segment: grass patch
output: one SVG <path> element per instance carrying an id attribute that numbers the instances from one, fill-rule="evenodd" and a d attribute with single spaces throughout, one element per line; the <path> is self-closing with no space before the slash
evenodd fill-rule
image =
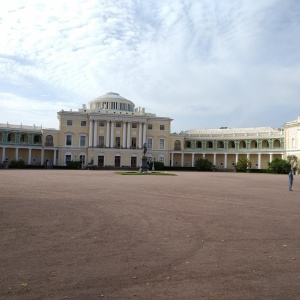
<path id="1" fill-rule="evenodd" d="M 172 176 L 176 176 L 175 174 L 167 173 L 169 172 L 157 171 L 140 172 L 138 171 L 121 171 L 119 172 L 115 172 L 116 174 L 123 175 L 155 175 Z"/>

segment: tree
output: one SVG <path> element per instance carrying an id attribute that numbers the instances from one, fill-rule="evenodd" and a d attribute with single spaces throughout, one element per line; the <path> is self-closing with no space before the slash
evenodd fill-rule
<path id="1" fill-rule="evenodd" d="M 207 159 L 202 158 L 197 160 L 196 159 L 195 166 L 197 170 L 205 171 L 209 171 L 212 170 L 212 163 Z"/>
<path id="2" fill-rule="evenodd" d="M 236 165 L 236 167 L 235 167 L 237 172 L 245 172 L 250 169 L 251 169 L 252 165 L 252 163 L 249 159 L 245 158 L 240 158 Z"/>
<path id="3" fill-rule="evenodd" d="M 9 164 L 9 168 L 16 168 L 20 169 L 21 168 L 25 168 L 26 166 L 25 162 L 23 162 L 25 161 L 21 159 L 19 160 L 12 160 Z"/>
<path id="4" fill-rule="evenodd" d="M 295 155 L 291 155 L 287 156 L 287 162 L 290 163 L 291 167 L 294 169 L 296 169 L 298 166 L 298 157 Z"/>
<path id="5" fill-rule="evenodd" d="M 291 165 L 288 161 L 277 158 L 275 158 L 275 159 L 268 163 L 268 172 L 272 173 L 283 174 L 288 174 L 291 169 Z"/>

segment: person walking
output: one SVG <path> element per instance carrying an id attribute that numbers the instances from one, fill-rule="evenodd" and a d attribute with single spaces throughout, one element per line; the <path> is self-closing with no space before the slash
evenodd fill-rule
<path id="1" fill-rule="evenodd" d="M 293 179 L 293 171 L 291 170 L 288 175 L 289 179 L 289 191 L 292 191 Z"/>

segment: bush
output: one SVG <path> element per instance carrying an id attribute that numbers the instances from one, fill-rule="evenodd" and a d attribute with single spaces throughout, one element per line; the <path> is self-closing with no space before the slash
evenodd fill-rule
<path id="1" fill-rule="evenodd" d="M 236 165 L 236 167 L 235 167 L 237 172 L 245 172 L 250 169 L 251 169 L 252 164 L 250 160 L 246 158 L 240 158 Z"/>
<path id="2" fill-rule="evenodd" d="M 164 163 L 162 162 L 156 162 L 155 160 L 154 165 L 155 170 L 164 170 Z M 150 162 L 149 165 L 149 170 L 153 170 L 152 169 L 153 162 Z"/>
<path id="3" fill-rule="evenodd" d="M 202 158 L 197 160 L 196 160 L 195 164 L 195 168 L 200 171 L 211 171 L 212 169 L 212 163 L 207 159 Z"/>
<path id="4" fill-rule="evenodd" d="M 12 160 L 9 164 L 9 168 L 19 168 L 17 169 L 25 168 L 26 166 L 25 162 L 23 161 L 25 160 L 21 160 L 22 159 L 18 160 Z"/>
<path id="5" fill-rule="evenodd" d="M 67 163 L 66 168 L 69 169 L 80 169 L 81 167 L 81 162 L 79 161 L 71 161 Z"/>
<path id="6" fill-rule="evenodd" d="M 290 172 L 291 168 L 291 164 L 285 160 L 279 159 L 280 158 L 275 158 L 273 161 L 268 163 L 268 172 L 270 173 L 283 174 L 287 174 Z"/>

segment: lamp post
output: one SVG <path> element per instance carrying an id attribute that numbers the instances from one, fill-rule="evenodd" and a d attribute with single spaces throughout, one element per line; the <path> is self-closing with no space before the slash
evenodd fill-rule
<path id="1" fill-rule="evenodd" d="M 155 169 L 155 158 L 153 158 L 152 171 L 156 170 Z"/>

